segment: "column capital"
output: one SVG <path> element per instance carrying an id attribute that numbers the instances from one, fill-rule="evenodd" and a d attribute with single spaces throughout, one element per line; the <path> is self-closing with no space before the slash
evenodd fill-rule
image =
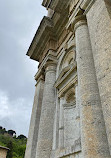
<path id="1" fill-rule="evenodd" d="M 41 63 L 39 67 L 39 69 L 42 69 L 43 67 L 43 69 L 47 67 L 47 65 L 48 65 L 52 64 L 52 65 L 57 63 L 57 61 L 56 52 L 52 50 L 49 50 L 47 54 Z M 49 63 L 50 64 L 48 64 L 48 63 Z"/>
<path id="2" fill-rule="evenodd" d="M 76 16 L 74 20 L 72 25 L 74 29 L 75 32 L 77 28 L 82 25 L 87 25 L 87 20 L 85 15 L 80 15 Z"/>
<path id="3" fill-rule="evenodd" d="M 56 61 L 50 60 L 46 62 L 44 66 L 45 70 L 45 73 L 49 71 L 56 71 L 57 63 Z"/>
<path id="4" fill-rule="evenodd" d="M 35 79 L 37 82 L 35 86 L 37 86 L 37 85 L 41 79 L 42 80 L 44 81 L 45 79 L 44 75 L 45 77 L 44 71 L 45 70 L 41 69 L 35 74 Z"/>
<path id="5" fill-rule="evenodd" d="M 44 73 L 45 72 L 48 70 L 49 71 L 50 70 L 51 71 L 55 71 L 56 70 L 57 62 L 56 52 L 52 50 L 49 50 L 46 56 L 43 60 L 39 68 L 40 69 L 44 69 Z"/>

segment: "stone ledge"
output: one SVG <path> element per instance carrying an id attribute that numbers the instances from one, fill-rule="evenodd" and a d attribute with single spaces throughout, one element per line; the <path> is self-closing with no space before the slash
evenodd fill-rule
<path id="1" fill-rule="evenodd" d="M 64 9 L 64 13 L 67 7 L 68 8 L 69 5 L 71 1 L 72 0 L 43 0 L 43 1 L 42 5 L 47 8 L 50 8 L 55 11 L 59 13 L 62 13 Z"/>
<path id="2" fill-rule="evenodd" d="M 59 75 L 58 79 L 56 80 L 55 85 L 56 88 L 60 88 L 60 86 L 64 81 L 64 79 L 65 81 L 67 77 L 68 78 L 70 74 L 74 72 L 75 69 L 76 71 L 77 66 L 76 62 L 64 68 Z"/>
<path id="3" fill-rule="evenodd" d="M 81 150 L 81 139 L 79 138 L 78 140 L 74 141 L 74 145 L 67 147 L 55 150 L 53 150 L 51 154 L 51 158 L 53 157 L 54 158 L 62 158 L 68 156 L 75 155 L 77 153 L 81 152 L 82 148 Z"/>
<path id="4" fill-rule="evenodd" d="M 40 50 L 44 48 L 44 44 L 47 43 L 47 42 L 50 36 L 51 37 L 55 39 L 54 34 L 53 28 L 53 24 L 52 20 L 48 17 L 44 16 L 36 33 L 30 46 L 28 50 L 27 55 L 31 57 L 30 58 L 35 60 L 38 61 L 39 61 L 39 58 L 41 54 L 40 52 L 42 51 Z"/>

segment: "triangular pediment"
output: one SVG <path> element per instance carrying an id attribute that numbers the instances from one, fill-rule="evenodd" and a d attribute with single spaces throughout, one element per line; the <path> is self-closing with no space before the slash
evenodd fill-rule
<path id="1" fill-rule="evenodd" d="M 74 63 L 67 66 L 68 67 L 63 68 L 59 75 L 59 76 L 56 81 L 55 85 L 56 89 L 68 76 L 74 71 L 75 68 L 76 70 L 76 63 L 74 64 Z"/>

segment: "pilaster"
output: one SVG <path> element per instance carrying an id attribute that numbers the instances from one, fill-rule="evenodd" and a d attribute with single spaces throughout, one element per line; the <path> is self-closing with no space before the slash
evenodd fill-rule
<path id="1" fill-rule="evenodd" d="M 38 78 L 35 78 L 37 82 L 35 86 L 36 87 L 35 92 L 35 94 L 33 106 L 31 118 L 29 131 L 27 145 L 25 154 L 25 158 L 35 158 L 36 152 L 36 147 L 38 139 L 39 124 L 40 122 L 41 113 L 42 101 L 43 97 L 44 83 L 44 76 L 42 70 Z"/>

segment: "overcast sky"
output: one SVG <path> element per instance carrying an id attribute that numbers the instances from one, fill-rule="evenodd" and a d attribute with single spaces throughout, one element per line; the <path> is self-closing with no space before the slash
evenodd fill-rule
<path id="1" fill-rule="evenodd" d="M 29 58 L 26 53 L 30 44 L 43 16 L 46 15 L 46 9 L 41 6 L 42 0 L 1 0 L 0 3 L 0 124 L 7 129 L 11 129 L 15 130 L 19 134 L 23 134 L 27 136 L 28 132 L 31 113 L 33 102 L 35 87 L 34 75 L 37 71 L 37 63 Z"/>

